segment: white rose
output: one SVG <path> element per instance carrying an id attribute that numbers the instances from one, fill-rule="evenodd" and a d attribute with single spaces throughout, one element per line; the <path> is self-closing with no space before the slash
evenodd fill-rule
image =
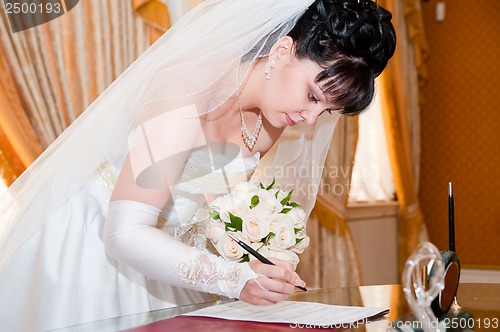
<path id="1" fill-rule="evenodd" d="M 291 218 L 286 214 L 277 214 L 273 219 L 271 223 L 271 229 L 275 235 L 269 243 L 279 249 L 287 249 L 295 244 L 295 237 L 294 226 Z"/>
<path id="2" fill-rule="evenodd" d="M 295 270 L 300 260 L 297 254 L 289 250 L 283 250 L 275 249 L 270 247 L 268 252 L 267 253 L 267 257 L 280 259 L 284 261 L 286 261 L 292 264 L 294 270 Z"/>
<path id="3" fill-rule="evenodd" d="M 294 208 L 292 208 L 287 214 L 292 220 L 295 228 L 302 229 L 305 227 L 305 219 L 306 215 L 303 209 L 298 207 Z"/>
<path id="4" fill-rule="evenodd" d="M 244 252 L 240 245 L 230 238 L 226 233 L 218 243 L 217 242 L 216 248 L 221 255 L 226 258 L 232 260 L 237 260 L 241 259 L 244 253 Z"/>
<path id="5" fill-rule="evenodd" d="M 260 219 L 270 219 L 274 215 L 280 212 L 283 208 L 279 200 L 277 200 L 272 191 L 270 191 L 263 189 L 259 189 L 257 193 L 259 198 L 259 202 L 252 210 L 255 215 Z"/>
<path id="6" fill-rule="evenodd" d="M 227 195 L 230 200 L 231 204 L 235 206 L 249 206 L 251 203 L 251 197 L 256 194 L 259 188 L 258 183 L 254 182 L 241 182 L 234 186 L 231 190 L 231 194 Z"/>
<path id="7" fill-rule="evenodd" d="M 216 199 L 211 205 L 214 210 L 218 212 L 220 217 L 223 222 L 230 223 L 230 218 L 229 213 L 239 217 L 244 214 L 247 214 L 249 210 L 249 201 L 251 200 L 246 201 L 239 198 L 237 199 L 232 195 L 227 195 L 220 199 Z"/>
<path id="8" fill-rule="evenodd" d="M 253 242 L 260 242 L 262 238 L 266 237 L 270 231 L 270 224 L 269 220 L 261 220 L 256 217 L 253 213 L 248 213 L 241 216 L 243 221 L 242 230 L 243 235 Z"/>
<path id="9" fill-rule="evenodd" d="M 302 253 L 308 247 L 310 240 L 309 236 L 305 235 L 301 241 L 292 247 L 290 249 L 294 252 L 299 254 Z"/>
<path id="10" fill-rule="evenodd" d="M 225 227 L 222 222 L 218 221 L 213 221 L 215 220 L 210 219 L 207 224 L 207 238 L 211 240 L 214 245 L 218 243 L 225 233 Z"/>
<path id="11" fill-rule="evenodd" d="M 219 197 L 214 200 L 210 205 L 211 209 L 214 211 L 218 212 L 221 219 L 221 220 L 225 221 L 227 221 L 223 219 L 223 215 L 225 215 L 227 219 L 228 218 L 227 209 L 230 208 L 229 202 L 225 195 L 224 197 Z"/>

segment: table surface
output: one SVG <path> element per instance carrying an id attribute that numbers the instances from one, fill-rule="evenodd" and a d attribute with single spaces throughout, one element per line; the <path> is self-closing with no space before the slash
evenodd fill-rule
<path id="1" fill-rule="evenodd" d="M 208 318 L 179 316 L 185 313 L 226 302 L 227 299 L 215 302 L 177 307 L 114 318 L 57 330 L 59 332 L 72 332 L 121 331 L 140 332 L 178 330 L 186 329 L 193 330 L 244 331 L 279 331 L 291 329 L 289 324 L 270 324 L 250 322 L 234 322 Z M 342 305 L 389 308 L 389 314 L 380 319 L 376 320 L 355 328 L 344 328 L 343 331 L 362 331 L 371 332 L 386 331 L 391 322 L 402 317 L 408 317 L 409 309 L 400 285 L 378 285 L 347 288 L 310 290 L 306 293 L 300 292 L 295 293 L 288 299 L 294 301 L 303 301 Z M 466 323 L 470 326 L 474 323 L 474 331 L 493 331 L 500 330 L 500 283 L 498 284 L 460 284 L 457 297 L 459 305 L 472 314 L 472 318 Z M 329 330 L 324 327 L 319 327 L 320 330 Z M 465 331 L 471 331 L 467 327 Z"/>

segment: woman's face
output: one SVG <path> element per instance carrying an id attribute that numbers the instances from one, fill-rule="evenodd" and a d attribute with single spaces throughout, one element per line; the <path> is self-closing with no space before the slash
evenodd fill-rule
<path id="1" fill-rule="evenodd" d="M 292 126 L 303 121 L 309 125 L 315 124 L 318 117 L 325 112 L 336 109 L 334 104 L 327 100 L 319 85 L 315 81 L 315 79 L 322 69 L 319 65 L 312 61 L 308 60 L 299 60 L 291 54 L 289 56 L 285 56 L 276 61 L 271 71 L 271 75 L 270 79 L 265 81 L 260 98 L 259 108 L 261 109 L 264 116 L 273 127 L 280 128 L 288 126 Z M 328 116 L 327 112 L 324 116 Z"/>

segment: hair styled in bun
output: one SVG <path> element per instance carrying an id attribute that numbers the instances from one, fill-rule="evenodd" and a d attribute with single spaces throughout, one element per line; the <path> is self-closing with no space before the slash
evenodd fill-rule
<path id="1" fill-rule="evenodd" d="M 374 95 L 374 80 L 383 70 L 394 53 L 396 42 L 395 32 L 391 20 L 391 13 L 371 0 L 316 0 L 304 13 L 288 35 L 294 39 L 296 56 L 300 59 L 308 59 L 317 63 L 325 69 L 315 78 L 329 99 L 340 108 L 343 114 L 354 115 L 358 114 L 370 105 Z"/>

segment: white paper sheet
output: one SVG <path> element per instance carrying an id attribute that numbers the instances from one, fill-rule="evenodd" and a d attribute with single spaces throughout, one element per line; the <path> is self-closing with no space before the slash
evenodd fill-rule
<path id="1" fill-rule="evenodd" d="M 388 312 L 389 308 L 370 308 L 351 306 L 341 306 L 318 303 L 290 301 L 285 301 L 269 306 L 254 306 L 241 301 L 236 301 L 210 307 L 184 314 L 188 316 L 199 316 L 233 320 L 275 323 L 282 323 L 305 326 L 340 327 L 354 323 L 367 323 L 369 318 L 382 316 Z"/>

